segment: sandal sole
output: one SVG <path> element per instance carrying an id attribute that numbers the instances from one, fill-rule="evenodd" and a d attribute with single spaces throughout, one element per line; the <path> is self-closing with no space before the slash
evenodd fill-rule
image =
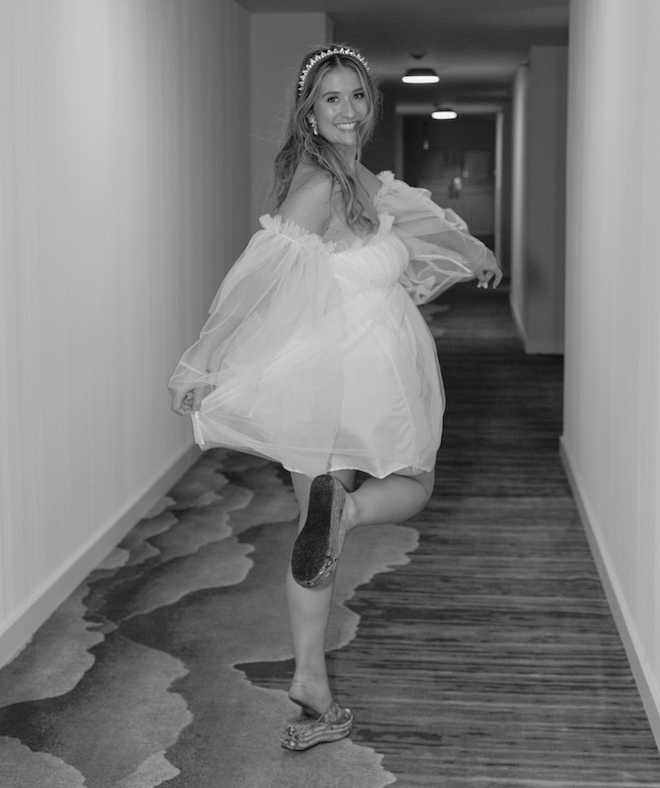
<path id="1" fill-rule="evenodd" d="M 314 587 L 332 575 L 340 556 L 339 541 L 339 527 L 345 499 L 345 490 L 331 475 L 318 476 L 312 481 L 307 519 L 294 544 L 291 557 L 291 569 L 294 580 L 303 587 Z"/>

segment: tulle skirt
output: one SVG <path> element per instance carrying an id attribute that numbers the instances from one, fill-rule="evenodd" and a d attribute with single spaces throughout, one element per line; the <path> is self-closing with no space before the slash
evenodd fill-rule
<path id="1" fill-rule="evenodd" d="M 193 417 L 194 436 L 203 449 L 222 445 L 277 460 L 288 470 L 312 476 L 341 469 L 357 469 L 379 478 L 395 473 L 413 475 L 433 469 L 441 435 L 444 397 L 434 343 L 425 322 L 403 290 L 390 295 L 377 311 L 382 316 L 379 325 L 356 326 L 359 339 L 353 343 L 346 339 L 343 354 L 313 338 L 293 337 L 264 371 L 252 375 L 248 367 L 235 377 L 232 385 L 215 388 L 204 399 L 199 413 Z"/>
<path id="2" fill-rule="evenodd" d="M 200 342 L 183 357 L 181 375 L 198 376 L 208 388 L 199 412 L 193 416 L 194 435 L 201 448 L 229 447 L 279 461 L 286 469 L 312 477 L 330 471 L 356 468 L 380 479 L 392 473 L 413 475 L 432 470 L 440 441 L 444 398 L 434 341 L 420 312 L 398 281 L 407 264 L 407 249 L 391 231 L 391 217 L 382 216 L 378 234 L 348 249 L 338 250 L 315 236 L 270 216 L 261 221 L 276 237 L 252 243 L 221 289 Z M 253 275 L 258 281 L 254 289 L 249 281 Z M 283 237 L 288 243 L 277 247 Z"/>

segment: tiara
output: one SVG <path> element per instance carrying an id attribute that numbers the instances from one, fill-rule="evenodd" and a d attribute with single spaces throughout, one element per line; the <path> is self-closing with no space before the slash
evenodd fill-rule
<path id="1" fill-rule="evenodd" d="M 357 60 L 363 65 L 368 73 L 370 69 L 367 61 L 363 56 L 351 49 L 346 47 L 336 47 L 321 52 L 310 58 L 302 72 L 298 82 L 298 94 L 302 92 L 307 75 L 316 64 L 325 59 L 334 55 L 347 55 Z"/>

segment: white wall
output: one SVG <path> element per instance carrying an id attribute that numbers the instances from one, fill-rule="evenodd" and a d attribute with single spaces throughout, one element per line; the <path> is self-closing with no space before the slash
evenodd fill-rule
<path id="1" fill-rule="evenodd" d="M 655 0 L 576 0 L 571 4 L 568 145 L 568 183 L 565 419 L 562 446 L 568 472 L 656 737 L 660 743 L 660 308 L 660 186 L 660 4 Z"/>
<path id="2" fill-rule="evenodd" d="M 252 176 L 252 228 L 258 229 L 257 218 L 273 208 L 269 200 L 273 187 L 273 164 L 275 156 L 282 142 L 290 107 L 293 101 L 293 91 L 301 61 L 306 54 L 316 48 L 332 41 L 332 24 L 325 13 L 253 13 L 250 18 L 251 42 L 250 46 L 251 68 L 251 113 L 252 123 L 251 146 Z"/>
<path id="3" fill-rule="evenodd" d="M 514 145 L 511 306 L 527 353 L 562 353 L 564 335 L 565 197 L 566 131 L 567 48 L 558 46 L 535 46 L 530 49 L 529 64 L 520 68 L 514 83 Z"/>
<path id="4" fill-rule="evenodd" d="M 170 412 L 165 384 L 181 352 L 197 335 L 216 286 L 245 243 L 249 227 L 249 14 L 231 0 L 4 0 L 0 6 L 0 596 L 0 665 L 8 658 L 166 488 L 192 458 L 190 425 Z"/>

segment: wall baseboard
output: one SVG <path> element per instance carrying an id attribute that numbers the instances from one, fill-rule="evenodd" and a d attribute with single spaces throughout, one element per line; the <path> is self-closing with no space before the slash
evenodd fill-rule
<path id="1" fill-rule="evenodd" d="M 0 635 L 0 667 L 4 666 L 24 648 L 37 630 L 89 574 L 115 547 L 139 520 L 147 514 L 199 457 L 201 453 L 197 446 L 193 444 L 152 484 L 139 496 L 119 518 L 97 534 L 76 553 L 55 578 L 48 581 L 33 596 L 9 621 Z"/>
<path id="2" fill-rule="evenodd" d="M 615 575 L 607 550 L 601 539 L 593 516 L 576 474 L 574 472 L 569 451 L 562 436 L 560 440 L 560 454 L 576 504 L 583 527 L 614 619 L 625 649 L 636 684 L 639 692 L 657 745 L 660 750 L 660 692 L 653 676 L 648 670 L 643 648 L 628 609 L 625 599 Z"/>

